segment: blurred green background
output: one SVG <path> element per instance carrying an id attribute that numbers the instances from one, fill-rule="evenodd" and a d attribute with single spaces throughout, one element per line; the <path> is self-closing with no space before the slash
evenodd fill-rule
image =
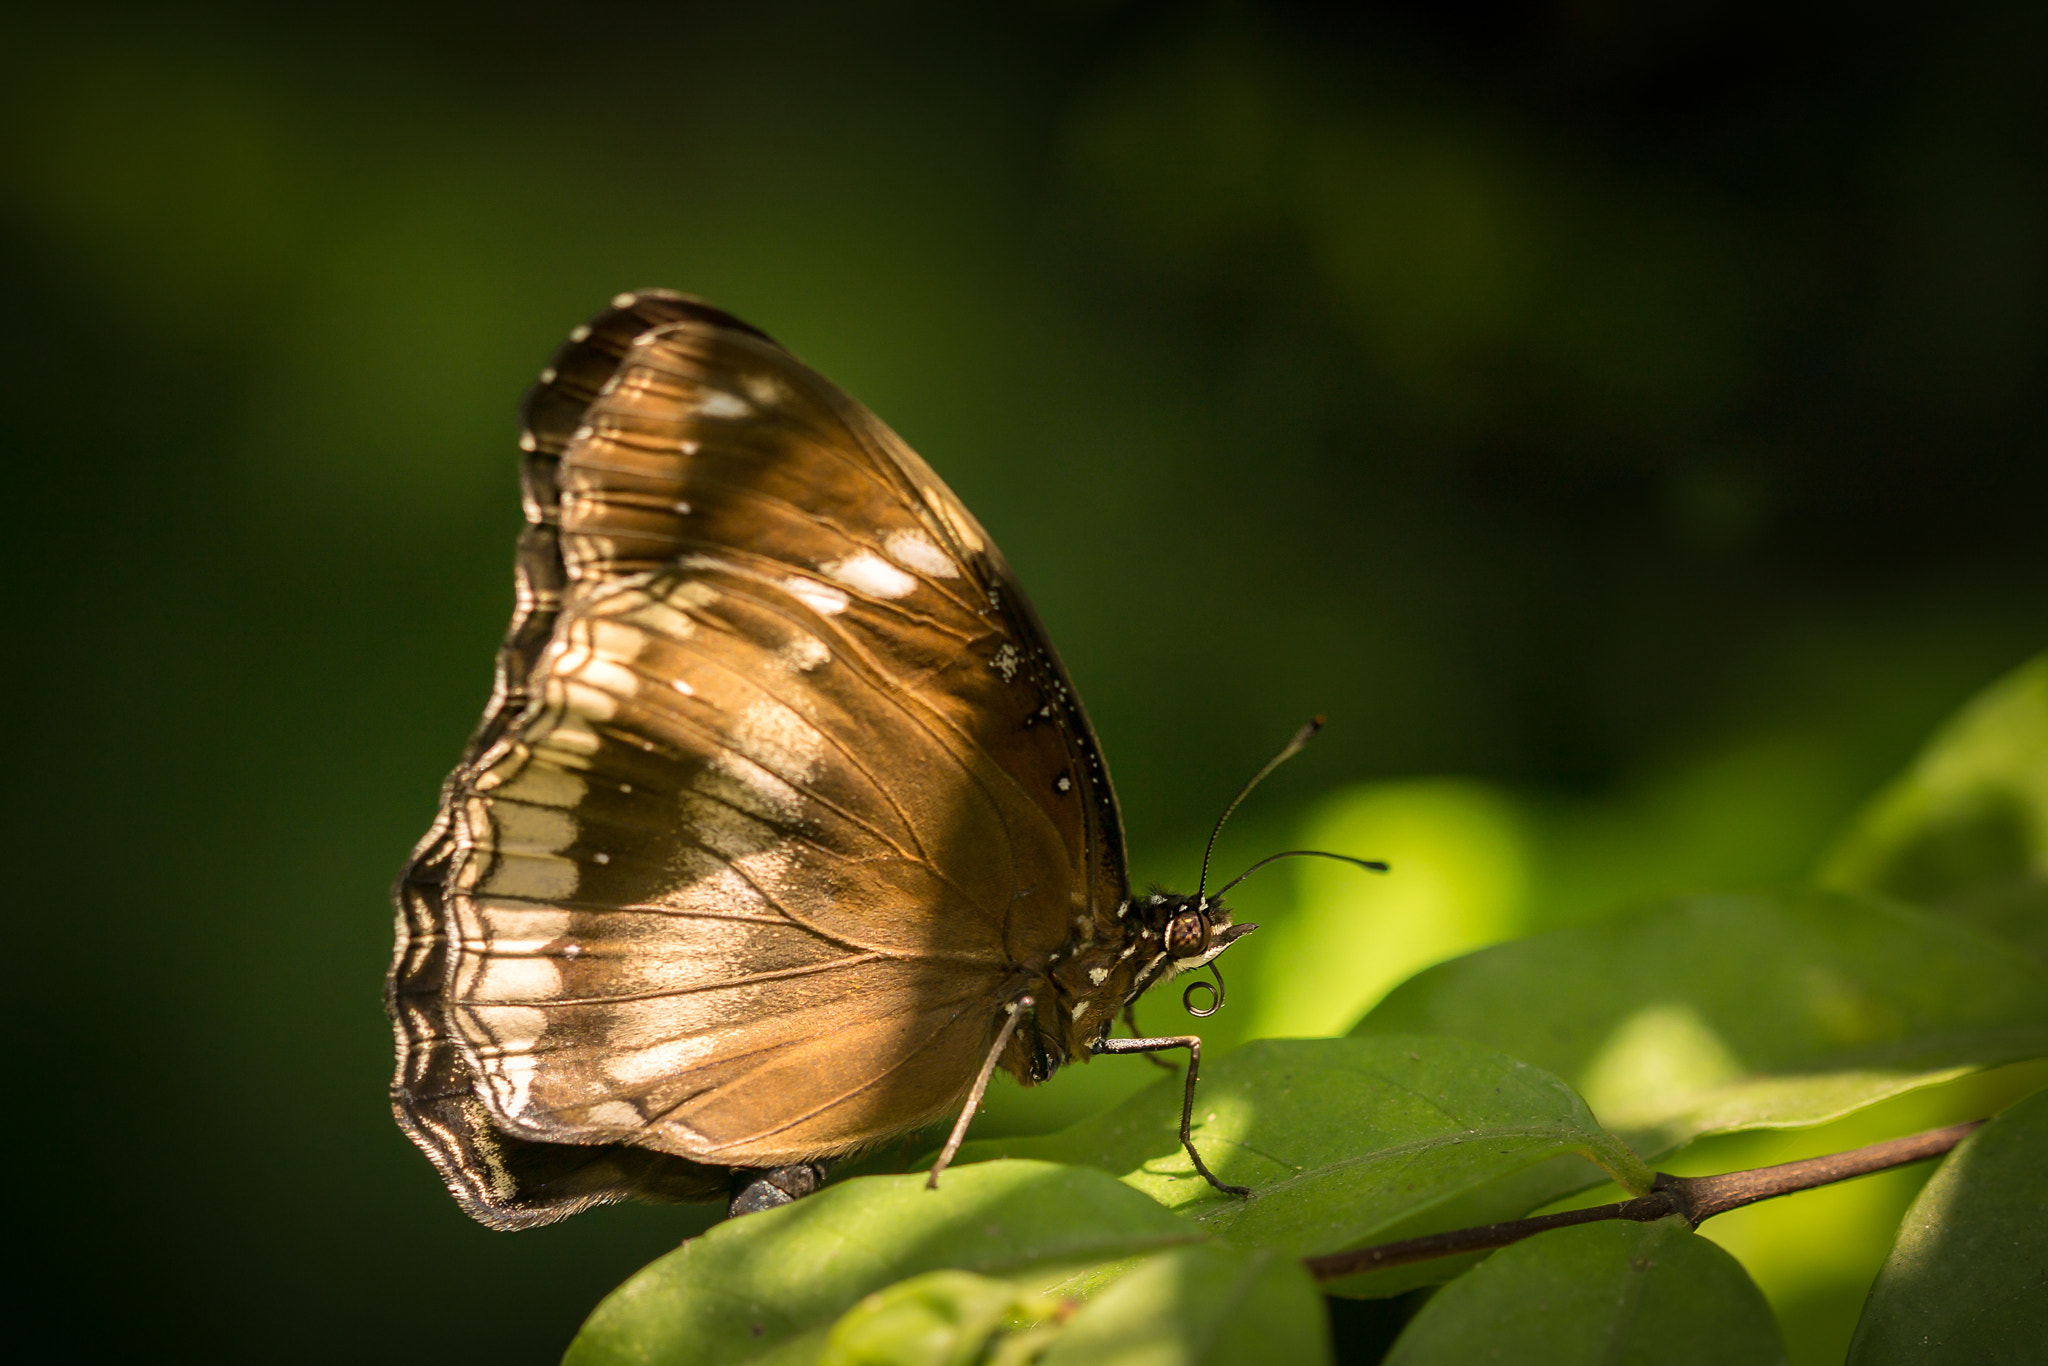
<path id="1" fill-rule="evenodd" d="M 518 1237 L 470 1226 L 387 1117 L 386 892 L 481 704 L 510 597 L 516 399 L 565 332 L 622 287 L 665 284 L 707 296 L 767 329 L 882 414 L 948 478 L 1004 545 L 1069 661 L 1117 771 L 1138 877 L 1191 885 L 1202 837 L 1228 794 L 1312 711 L 1332 718 L 1324 739 L 1261 792 L 1226 839 L 1224 866 L 1306 841 L 1396 860 L 1394 879 L 1297 863 L 1243 889 L 1255 919 L 1215 1036 L 1337 1031 L 1413 967 L 1477 943 L 1606 912 L 1639 895 L 1800 875 L 1840 820 L 1964 698 L 2041 645 L 2048 616 L 2043 99 L 2048 27 L 2038 4 L 1982 0 L 1941 7 L 1177 4 L 465 7 L 426 2 L 315 10 L 60 6 L 12 16 L 0 66 L 5 408 L 15 474 L 16 744 L 26 757 L 15 913 L 28 966 L 20 1093 L 40 1313 L 86 1356 L 549 1361 L 608 1288 L 699 1222 L 690 1212 L 611 1209 Z M 988 1129 L 1051 1127 L 1151 1075 L 1110 1061 L 996 1100 Z M 1357 919 L 1286 917 L 1293 903 L 1356 904 Z"/>

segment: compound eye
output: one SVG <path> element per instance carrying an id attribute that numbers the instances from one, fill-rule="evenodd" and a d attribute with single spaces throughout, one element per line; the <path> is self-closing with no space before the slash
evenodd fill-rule
<path id="1" fill-rule="evenodd" d="M 1183 911 L 1172 918 L 1165 931 L 1164 944 L 1167 953 L 1175 958 L 1185 958 L 1197 956 L 1207 948 L 1210 935 L 1210 927 L 1205 917 L 1194 911 Z"/>

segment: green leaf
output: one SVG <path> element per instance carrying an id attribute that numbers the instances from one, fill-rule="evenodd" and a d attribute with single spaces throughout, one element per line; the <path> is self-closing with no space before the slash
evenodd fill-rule
<path id="1" fill-rule="evenodd" d="M 1682 898 L 1638 914 L 1489 948 L 1425 971 L 1395 991 L 1356 1028 L 1359 1035 L 1441 1032 L 1513 1052 L 1561 1076 L 1580 1091 L 1605 1123 L 1652 1159 L 1708 1133 L 1817 1124 L 1895 1094 L 1993 1065 L 2048 1053 L 2048 999 L 2029 964 L 2005 944 L 1965 925 L 1874 898 L 1812 889 Z"/>
<path id="2" fill-rule="evenodd" d="M 1515 1243 L 1435 1295 L 1408 1326 L 1386 1359 L 1387 1366 L 1460 1366 L 1477 1361 L 1509 1361 L 1544 1366 L 1586 1363 L 1590 1366 L 1744 1366 L 1785 1361 L 1778 1329 L 1762 1294 L 1733 1258 L 1675 1217 L 1646 1224 L 1612 1220 L 1556 1230 Z"/>
<path id="3" fill-rule="evenodd" d="M 1211 1242 L 1151 1256 L 1085 1304 L 1054 1340 L 1038 1366 L 1176 1366 L 1327 1362 L 1332 1358 L 1327 1315 L 1313 1280 L 1296 1259 L 1270 1251 L 1244 1251 Z"/>
<path id="4" fill-rule="evenodd" d="M 568 1350 L 569 1366 L 674 1360 L 698 1363 L 814 1361 L 832 1324 L 869 1293 L 929 1270 L 954 1269 L 1010 1279 L 1026 1290 L 1041 1291 L 1090 1266 L 1195 1240 L 1200 1234 L 1138 1192 L 1096 1171 L 1019 1162 L 949 1170 L 937 1192 L 925 1189 L 923 1176 L 859 1178 L 786 1206 L 722 1223 L 644 1268 L 600 1304 Z"/>
<path id="5" fill-rule="evenodd" d="M 1904 773 L 1872 800 L 1823 860 L 1817 878 L 1823 885 L 1885 894 L 1962 918 L 2014 940 L 2048 961 L 2048 654 L 2029 661 L 1977 697 L 1939 731 Z"/>
<path id="6" fill-rule="evenodd" d="M 2019 1101 L 1956 1148 L 1922 1190 L 1905 1217 L 1891 1255 L 1873 1285 L 1848 1355 L 1849 1366 L 1887 1366 L 1891 1363 L 2017 1363 L 2038 1361 L 2048 1338 L 2048 1091 Z"/>
<path id="7" fill-rule="evenodd" d="M 1182 1083 L 1166 1078 L 1112 1109 L 1058 1134 L 969 1144 L 962 1157 L 1029 1156 L 1102 1168 L 1232 1243 L 1304 1256 L 1521 1214 L 1541 1199 L 1513 1178 L 1562 1154 L 1579 1154 L 1634 1189 L 1647 1189 L 1652 1175 L 1622 1143 L 1600 1129 L 1582 1101 L 1555 1077 L 1499 1053 L 1446 1037 L 1258 1041 L 1205 1065 L 1197 1094 L 1195 1142 L 1219 1178 L 1253 1188 L 1249 1199 L 1221 1195 L 1195 1174 L 1177 1136 Z M 1362 1283 L 1346 1283 L 1345 1292 L 1388 1294 L 1456 1272 L 1455 1264 Z"/>
<path id="8" fill-rule="evenodd" d="M 939 1270 L 916 1276 L 863 1298 L 833 1326 L 819 1359 L 819 1366 L 976 1366 L 995 1350 L 1020 1356 L 1009 1349 L 1037 1342 L 1040 1335 L 1029 1330 L 1055 1316 L 1066 1302 L 1056 1297 L 1031 1294 L 1010 1282 L 956 1270 Z"/>

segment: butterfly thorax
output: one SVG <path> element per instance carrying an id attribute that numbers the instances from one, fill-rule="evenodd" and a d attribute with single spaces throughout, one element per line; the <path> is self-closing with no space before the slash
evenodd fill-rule
<path id="1" fill-rule="evenodd" d="M 1005 1067 L 1027 1083 L 1044 1080 L 1066 1061 L 1089 1058 L 1094 1044 L 1108 1035 L 1124 1007 L 1153 987 L 1181 973 L 1205 965 L 1256 925 L 1232 925 L 1230 910 L 1214 897 L 1197 898 L 1157 890 L 1121 903 L 1111 932 L 1076 933 L 1047 963 L 1035 1005 L 1036 1039 L 1021 1038 L 1003 1059 Z"/>

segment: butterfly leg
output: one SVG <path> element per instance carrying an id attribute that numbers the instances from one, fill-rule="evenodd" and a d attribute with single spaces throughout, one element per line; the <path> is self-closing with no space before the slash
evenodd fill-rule
<path id="1" fill-rule="evenodd" d="M 1122 1016 L 1123 1021 L 1132 1036 L 1137 1037 L 1142 1036 L 1142 1031 L 1139 1027 L 1135 1015 L 1135 1002 L 1125 1004 Z M 1179 1072 L 1177 1066 L 1160 1057 L 1155 1053 L 1148 1052 L 1141 1055 L 1153 1065 L 1169 1072 Z"/>
<path id="2" fill-rule="evenodd" d="M 927 1185 L 929 1189 L 937 1189 L 939 1175 L 950 1164 L 962 1143 L 971 1120 L 981 1102 L 996 1064 L 1027 1013 L 1035 1013 L 1035 999 L 1027 994 L 1017 998 L 1006 1006 L 1007 1016 L 967 1096 L 965 1103 L 945 1144 L 930 1170 Z"/>
<path id="3" fill-rule="evenodd" d="M 1148 1054 L 1169 1048 L 1186 1048 L 1190 1055 L 1185 1084 L 1179 1136 L 1198 1173 L 1218 1190 L 1232 1195 L 1247 1196 L 1251 1194 L 1250 1188 L 1224 1183 L 1209 1170 L 1192 1141 L 1191 1128 L 1201 1043 L 1199 1036 L 1121 1039 L 1104 1037 L 1093 1044 L 1092 1051 L 1096 1056 L 1135 1053 Z"/>
<path id="4" fill-rule="evenodd" d="M 747 1179 L 737 1186 L 729 1204 L 728 1215 L 734 1217 L 783 1205 L 816 1191 L 823 1182 L 827 1173 L 827 1165 L 821 1161 L 738 1173 Z"/>

